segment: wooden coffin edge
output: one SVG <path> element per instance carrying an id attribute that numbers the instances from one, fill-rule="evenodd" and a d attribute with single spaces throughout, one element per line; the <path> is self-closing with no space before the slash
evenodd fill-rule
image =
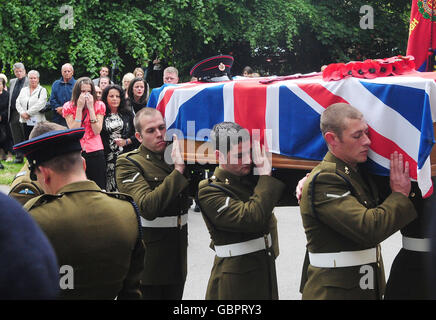
<path id="1" fill-rule="evenodd" d="M 215 157 L 213 153 L 206 152 L 212 150 L 208 142 L 195 141 L 189 140 L 183 140 L 184 148 L 183 156 L 185 161 L 189 164 L 198 164 L 202 165 L 207 164 L 217 164 Z M 289 169 L 306 170 L 312 170 L 320 161 L 298 159 L 276 154 L 272 154 L 272 166 L 275 168 Z M 431 154 L 431 175 L 436 177 L 436 148 L 434 147 Z M 191 144 L 187 148 L 187 142 L 195 142 L 195 147 Z M 195 152 L 201 145 L 202 147 L 200 153 Z M 436 135 L 436 125 L 435 127 L 435 137 Z M 208 145 L 202 145 L 206 143 Z"/>

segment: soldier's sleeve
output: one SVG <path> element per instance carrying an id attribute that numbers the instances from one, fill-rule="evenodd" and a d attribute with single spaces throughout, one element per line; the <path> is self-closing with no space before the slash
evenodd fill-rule
<path id="1" fill-rule="evenodd" d="M 368 208 L 359 202 L 350 189 L 349 185 L 345 182 L 343 178 L 334 173 L 327 172 L 323 172 L 318 175 L 315 183 L 314 198 L 313 200 L 314 204 L 315 215 L 322 221 L 338 232 L 358 243 L 365 244 L 372 246 L 377 244 L 384 240 L 417 217 L 417 214 L 412 203 L 407 197 L 400 193 L 396 192 L 390 194 L 382 204 L 372 208 Z"/>
<path id="2" fill-rule="evenodd" d="M 247 202 L 232 197 L 220 189 L 209 186 L 206 186 L 200 189 L 198 196 L 203 212 L 212 221 L 217 229 L 232 231 L 239 231 L 251 233 L 256 233 L 265 231 L 265 226 L 269 226 L 273 208 L 281 196 L 281 193 L 285 186 L 281 181 L 269 176 L 260 176 L 253 194 Z"/>
<path id="3" fill-rule="evenodd" d="M 130 266 L 127 277 L 124 281 L 122 290 L 119 292 L 118 297 L 119 300 L 134 299 L 141 299 L 142 295 L 140 290 L 141 278 L 144 267 L 145 247 L 142 239 L 137 241 L 137 243 L 132 253 Z"/>
<path id="4" fill-rule="evenodd" d="M 131 195 L 140 210 L 141 216 L 148 220 L 152 220 L 159 216 L 179 195 L 189 184 L 188 180 L 181 174 L 177 170 L 173 170 L 163 181 L 164 182 L 153 190 L 138 168 L 126 158 L 122 157 L 117 159 L 116 168 L 116 180 L 119 191 Z"/>

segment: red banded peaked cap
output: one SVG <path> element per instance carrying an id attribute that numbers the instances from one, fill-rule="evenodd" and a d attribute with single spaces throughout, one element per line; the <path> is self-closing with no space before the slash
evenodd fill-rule
<path id="1" fill-rule="evenodd" d="M 77 129 L 59 130 L 48 132 L 29 140 L 27 140 L 13 146 L 13 149 L 17 151 L 21 151 L 31 164 L 37 164 L 42 163 L 60 155 L 82 150 L 80 140 L 83 136 L 85 132 L 85 128 L 75 128 Z"/>
<path id="2" fill-rule="evenodd" d="M 218 68 L 221 62 L 225 67 L 225 72 L 229 72 L 233 64 L 234 60 L 233 56 L 227 55 L 220 55 L 216 56 L 210 57 L 201 61 L 194 65 L 190 72 L 190 75 L 198 78 L 209 77 L 213 77 L 220 73 L 225 73 Z"/>

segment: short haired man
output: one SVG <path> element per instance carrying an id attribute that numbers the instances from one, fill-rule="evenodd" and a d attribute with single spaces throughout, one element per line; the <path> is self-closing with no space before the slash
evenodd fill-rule
<path id="1" fill-rule="evenodd" d="M 98 85 L 103 92 L 107 86 L 108 87 L 109 86 L 111 82 L 109 77 L 105 76 L 101 76 Z"/>
<path id="2" fill-rule="evenodd" d="M 166 84 L 177 84 L 179 80 L 178 74 L 178 70 L 174 67 L 168 67 L 164 69 L 163 76 L 163 83 Z"/>
<path id="3" fill-rule="evenodd" d="M 109 79 L 109 83 L 106 85 L 113 84 L 113 83 L 110 79 L 109 74 L 110 72 L 108 67 L 106 66 L 102 66 L 99 72 L 100 76 L 99 78 L 96 78 L 92 80 L 95 86 L 99 86 L 100 82 L 100 81 L 103 77 L 107 77 Z M 101 89 L 104 90 L 104 88 Z"/>
<path id="4" fill-rule="evenodd" d="M 52 121 L 59 124 L 63 126 L 67 126 L 66 122 L 62 115 L 62 108 L 65 103 L 71 100 L 72 92 L 74 85 L 76 81 L 73 76 L 74 74 L 74 67 L 69 63 L 65 63 L 61 68 L 61 78 L 55 81 L 52 85 L 51 95 L 49 100 L 51 109 L 53 110 L 53 116 Z"/>
<path id="5" fill-rule="evenodd" d="M 80 138 L 84 135 L 84 128 L 52 131 L 53 123 L 43 122 L 36 125 L 29 140 L 13 147 L 24 152 L 30 164 L 32 178 L 36 178 L 44 190 L 45 194 L 28 201 L 24 207 L 32 216 L 50 240 L 55 250 L 61 270 L 69 270 L 69 277 L 61 288 L 60 298 L 66 299 L 133 299 L 141 297 L 139 287 L 144 258 L 144 248 L 140 237 L 139 220 L 134 204 L 128 195 L 103 192 L 93 181 L 87 180 L 85 172 L 85 161 L 81 156 Z"/>
<path id="6" fill-rule="evenodd" d="M 346 103 L 338 103 L 328 107 L 321 115 L 321 130 L 329 150 L 321 163 L 313 169 L 304 185 L 300 205 L 300 209 L 307 240 L 307 253 L 303 268 L 301 288 L 304 299 L 380 299 L 384 291 L 385 281 L 379 243 L 416 218 L 417 214 L 412 203 L 408 198 L 411 186 L 408 163 L 403 164 L 403 156 L 395 153 L 391 155 L 391 166 L 390 181 L 392 192 L 382 203 L 376 185 L 359 164 L 366 161 L 371 141 L 368 136 L 368 127 L 361 112 Z"/>
<path id="7" fill-rule="evenodd" d="M 26 139 L 24 130 L 20 122 L 20 115 L 16 108 L 16 102 L 22 88 L 29 86 L 29 80 L 27 76 L 25 67 L 23 63 L 15 63 L 13 66 L 13 70 L 16 77 L 10 80 L 9 98 L 8 113 L 8 122 L 10 127 L 13 140 L 14 144 L 20 143 Z M 23 163 L 23 157 L 21 153 L 17 151 L 16 158 L 13 163 Z"/>
<path id="8" fill-rule="evenodd" d="M 174 137 L 171 156 L 174 165 L 167 163 L 164 156 L 168 144 L 165 140 L 166 126 L 162 114 L 156 109 L 147 107 L 140 110 L 134 117 L 135 135 L 141 145 L 136 150 L 123 154 L 118 157 L 115 170 L 117 186 L 120 191 L 131 195 L 137 204 L 140 210 L 143 235 L 146 248 L 145 267 L 142 278 L 142 291 L 144 299 L 178 300 L 182 299 L 187 272 L 187 224 L 188 210 L 192 203 L 188 191 L 189 181 L 181 153 L 178 139 Z"/>
<path id="9" fill-rule="evenodd" d="M 280 198 L 285 186 L 282 182 L 271 176 L 271 163 L 264 149 L 261 153 L 259 141 L 253 141 L 253 159 L 259 175 L 255 176 L 252 172 L 253 166 L 251 155 L 251 144 L 249 132 L 234 122 L 224 122 L 214 126 L 211 137 L 219 167 L 215 169 L 213 176 L 199 183 L 198 198 L 203 217 L 209 231 L 212 240 L 211 245 L 216 254 L 206 293 L 206 299 L 217 300 L 226 300 L 239 299 L 243 300 L 262 299 L 278 299 L 277 279 L 276 275 L 275 260 L 278 255 L 277 223 L 273 210 Z"/>

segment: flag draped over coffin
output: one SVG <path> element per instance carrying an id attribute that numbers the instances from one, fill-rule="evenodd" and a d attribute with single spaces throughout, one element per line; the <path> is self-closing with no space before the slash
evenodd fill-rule
<path id="1" fill-rule="evenodd" d="M 177 85 L 166 85 L 152 91 L 148 106 L 158 108 L 165 117 L 168 129 L 176 128 L 182 131 L 185 138 L 204 141 L 209 139 L 200 129 L 210 129 L 217 123 L 224 121 L 233 121 L 250 130 L 260 129 L 261 142 L 265 142 L 271 152 L 288 156 L 321 161 L 327 151 L 319 126 L 321 113 L 332 103 L 342 102 L 349 103 L 361 111 L 368 123 L 371 141 L 368 164 L 369 168 L 374 174 L 389 175 L 390 156 L 395 150 L 405 155 L 405 159 L 409 161 L 411 177 L 417 181 L 424 197 L 431 196 L 432 190 L 430 154 L 434 141 L 433 124 L 436 120 L 436 85 L 434 80 L 420 77 L 426 73 L 414 73 L 414 76 L 383 77 L 370 80 L 353 78 L 338 81 L 326 82 L 318 78 L 299 80 L 280 81 L 265 85 L 256 80 L 231 81 L 215 83 L 188 83 Z M 195 130 L 188 127 L 190 121 L 194 121 Z M 263 135 L 265 129 L 270 129 L 270 135 Z"/>
<path id="2" fill-rule="evenodd" d="M 436 0 L 413 0 L 412 5 L 410 19 L 409 35 L 407 51 L 407 55 L 411 55 L 415 57 L 415 64 L 418 71 L 433 71 L 428 69 L 429 48 L 436 50 Z"/>

